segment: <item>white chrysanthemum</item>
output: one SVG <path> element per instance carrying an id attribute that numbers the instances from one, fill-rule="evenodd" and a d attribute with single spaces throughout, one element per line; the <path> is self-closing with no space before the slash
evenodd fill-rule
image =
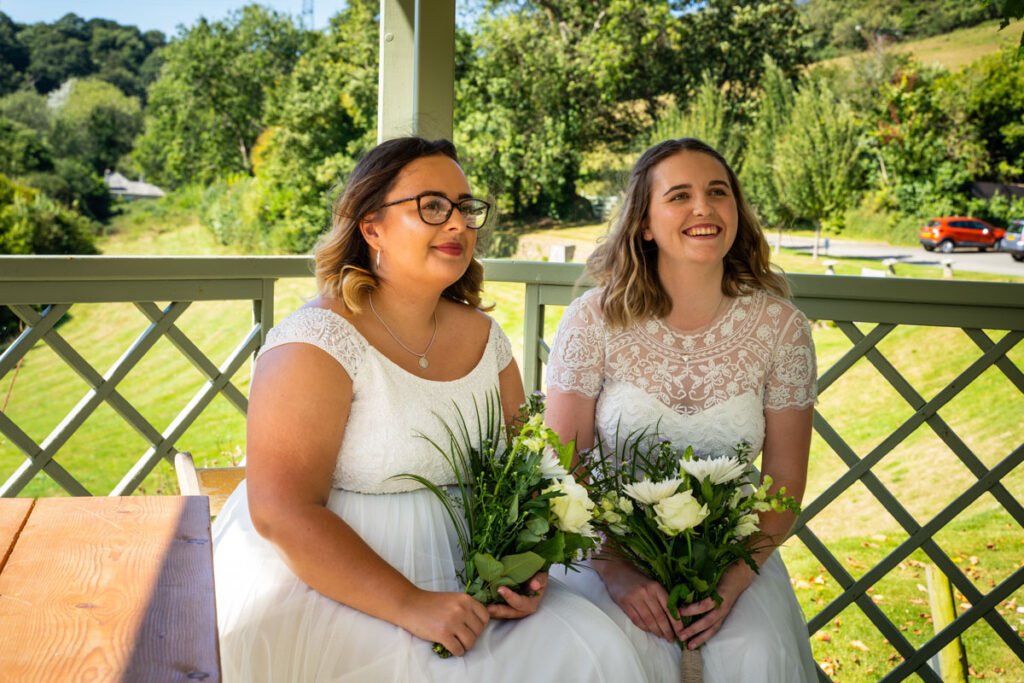
<path id="1" fill-rule="evenodd" d="M 687 490 L 663 499 L 654 507 L 659 529 L 672 537 L 694 527 L 706 518 L 709 513 L 707 506 L 702 504 L 694 498 L 691 491 Z"/>
<path id="2" fill-rule="evenodd" d="M 680 465 L 682 470 L 694 477 L 699 481 L 703 481 L 705 477 L 710 477 L 712 484 L 722 484 L 733 480 L 741 476 L 746 470 L 746 464 L 737 458 L 728 456 L 719 458 L 705 459 L 681 460 Z"/>
<path id="3" fill-rule="evenodd" d="M 677 489 L 682 483 L 682 479 L 672 479 L 659 482 L 653 482 L 645 479 L 641 481 L 625 485 L 623 488 L 624 493 L 638 502 L 645 504 L 652 505 L 676 493 Z"/>
<path id="4" fill-rule="evenodd" d="M 554 448 L 550 446 L 545 446 L 542 455 L 539 465 L 541 472 L 545 479 L 554 480 L 560 480 L 568 476 L 568 472 L 562 465 L 558 455 Z"/>
<path id="5" fill-rule="evenodd" d="M 755 513 L 751 513 L 741 517 L 734 532 L 736 538 L 744 538 L 749 536 L 759 530 L 759 516 Z"/>

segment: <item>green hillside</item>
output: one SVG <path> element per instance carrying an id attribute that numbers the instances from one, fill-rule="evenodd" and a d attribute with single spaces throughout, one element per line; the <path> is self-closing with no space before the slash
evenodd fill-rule
<path id="1" fill-rule="evenodd" d="M 1024 29 L 1024 21 L 1013 22 L 1006 29 L 999 30 L 999 21 L 990 21 L 976 26 L 922 39 L 892 44 L 887 48 L 897 52 L 910 54 L 925 65 L 937 65 L 951 71 L 959 71 L 979 58 L 1007 47 L 1019 45 L 1021 33 Z M 858 54 L 853 54 L 822 61 L 818 65 L 831 65 L 847 67 Z"/>

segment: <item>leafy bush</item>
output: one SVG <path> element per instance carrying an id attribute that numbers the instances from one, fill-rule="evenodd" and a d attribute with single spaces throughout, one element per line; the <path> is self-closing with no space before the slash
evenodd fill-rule
<path id="1" fill-rule="evenodd" d="M 97 254 L 94 240 L 97 226 L 84 217 L 68 209 L 37 191 L 12 182 L 4 176 L 0 176 L 0 254 Z"/>

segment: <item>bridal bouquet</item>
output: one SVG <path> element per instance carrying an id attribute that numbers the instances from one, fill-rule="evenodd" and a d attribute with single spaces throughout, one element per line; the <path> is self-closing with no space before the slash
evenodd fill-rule
<path id="1" fill-rule="evenodd" d="M 511 430 L 504 427 L 499 396 L 489 396 L 482 416 L 479 409 L 472 427 L 461 414 L 455 425 L 445 425 L 449 444 L 431 443 L 456 473 L 454 490 L 444 488 L 416 474 L 398 475 L 421 483 L 442 502 L 456 530 L 464 565 L 458 575 L 468 593 L 484 605 L 504 601 L 497 589 L 505 585 L 521 593 L 532 576 L 556 563 L 571 566 L 596 546 L 596 534 L 591 524 L 594 505 L 584 487 L 577 483 L 571 472 L 574 443 L 561 444 L 557 435 L 543 423 L 543 395 L 537 392 L 529 396 Z M 433 650 L 443 658 L 451 655 L 444 647 L 436 643 Z"/>
<path id="2" fill-rule="evenodd" d="M 708 459 L 696 459 L 691 446 L 680 454 L 667 439 L 641 434 L 627 438 L 618 463 L 598 446 L 587 455 L 590 495 L 595 504 L 593 525 L 606 537 L 605 551 L 609 556 L 621 557 L 668 590 L 668 611 L 679 620 L 679 607 L 711 597 L 718 605 L 723 600 L 716 590 L 723 573 L 734 562 L 741 559 L 757 573 L 758 569 L 751 553 L 772 543 L 759 530 L 759 511 L 800 510 L 797 502 L 782 489 L 773 494 L 768 492 L 773 480 L 768 476 L 757 486 L 749 444 L 739 443 L 730 454 Z M 692 653 L 682 643 L 685 667 L 694 667 L 699 681 L 699 653 Z"/>

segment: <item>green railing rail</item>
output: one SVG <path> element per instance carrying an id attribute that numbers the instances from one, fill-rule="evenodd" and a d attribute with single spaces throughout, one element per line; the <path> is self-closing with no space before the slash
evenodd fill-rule
<path id="1" fill-rule="evenodd" d="M 1003 479 L 1024 461 L 1024 444 L 1019 444 L 988 467 L 938 413 L 987 369 L 996 367 L 1024 397 L 1024 372 L 1007 356 L 1024 336 L 1024 285 L 1013 284 L 791 275 L 795 303 L 813 320 L 832 321 L 853 345 L 829 367 L 821 369 L 817 387 L 821 396 L 861 359 L 866 359 L 913 410 L 910 416 L 865 453 L 858 453 L 817 410 L 813 424 L 818 435 L 849 468 L 812 500 L 807 502 L 794 532 L 843 590 L 808 621 L 812 635 L 852 604 L 859 608 L 903 659 L 883 680 L 901 680 L 915 674 L 925 681 L 941 681 L 927 661 L 976 622 L 983 619 L 1017 657 L 1024 662 L 1024 640 L 995 608 L 1024 585 L 1024 567 L 1020 567 L 983 594 L 933 538 L 943 527 L 985 494 L 995 499 L 1018 526 L 1024 529 L 1024 506 L 1003 486 Z M 26 461 L 0 486 L 0 496 L 16 496 L 41 470 L 74 496 L 90 494 L 59 462 L 60 449 L 97 408 L 106 403 L 150 444 L 110 494 L 130 495 L 161 460 L 172 460 L 178 439 L 219 393 L 244 415 L 247 399 L 231 381 L 247 359 L 255 353 L 273 323 L 275 282 L 281 278 L 312 277 L 307 257 L 1 257 L 0 262 L 0 302 L 18 317 L 25 328 L 0 355 L 0 382 L 34 346 L 42 341 L 90 385 L 87 393 L 45 439 L 37 443 L 5 413 L 0 412 L 0 433 L 23 453 Z M 929 426 L 973 476 L 975 480 L 922 525 L 871 469 L 923 424 Z M 917 550 L 923 551 L 971 605 L 948 626 L 916 648 L 870 597 L 869 589 Z M 908 538 L 857 579 L 807 524 L 856 483 L 865 487 L 905 531 Z M 580 291 L 581 265 L 485 260 L 486 280 L 524 284 L 523 377 L 528 390 L 539 388 L 549 346 L 544 337 L 546 307 L 567 305 Z M 900 325 L 960 328 L 977 347 L 980 355 L 931 399 L 926 399 L 879 350 L 879 343 Z M 150 422 L 118 391 L 118 385 L 161 338 L 170 341 L 205 377 L 205 383 L 162 431 Z M 93 367 L 61 335 L 55 324 L 75 303 L 132 303 L 150 323 L 105 373 Z M 193 301 L 251 301 L 252 324 L 239 332 L 237 346 L 219 365 L 208 359 L 175 323 Z"/>

